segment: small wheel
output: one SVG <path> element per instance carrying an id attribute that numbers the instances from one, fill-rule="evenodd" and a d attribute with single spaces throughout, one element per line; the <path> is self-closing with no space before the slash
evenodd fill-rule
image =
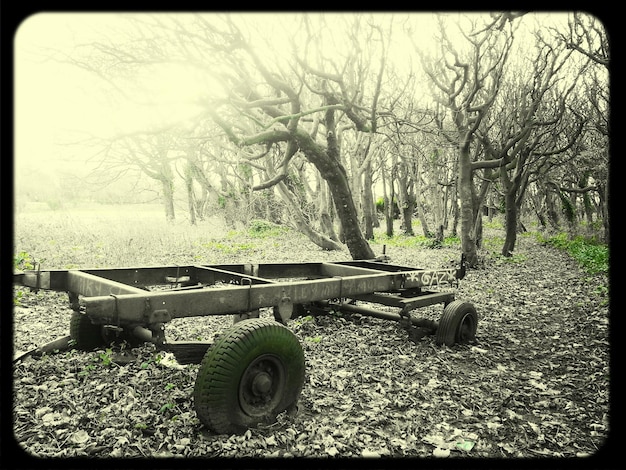
<path id="1" fill-rule="evenodd" d="M 304 353 L 296 336 L 286 327 L 271 319 L 248 319 L 235 324 L 224 332 L 206 353 L 200 365 L 194 388 L 194 406 L 201 423 L 218 434 L 239 433 L 262 422 L 273 423 L 279 413 L 294 406 L 300 394 L 304 381 Z"/>
<path id="2" fill-rule="evenodd" d="M 144 342 L 134 336 L 130 330 L 126 330 L 118 332 L 109 331 L 100 324 L 93 324 L 87 315 L 74 311 L 73 310 L 70 322 L 70 336 L 75 342 L 76 348 L 87 351 L 107 346 L 112 343 L 121 343 L 125 340 L 131 348 L 141 346 Z"/>
<path id="3" fill-rule="evenodd" d="M 70 322 L 70 336 L 75 342 L 77 348 L 83 350 L 90 350 L 105 346 L 106 344 L 102 329 L 102 325 L 92 323 L 88 316 L 73 310 Z"/>
<path id="4" fill-rule="evenodd" d="M 450 346 L 456 343 L 464 343 L 473 340 L 476 334 L 478 317 L 475 309 L 471 303 L 455 300 L 445 307 L 435 334 L 435 341 L 437 345 L 443 344 Z"/>

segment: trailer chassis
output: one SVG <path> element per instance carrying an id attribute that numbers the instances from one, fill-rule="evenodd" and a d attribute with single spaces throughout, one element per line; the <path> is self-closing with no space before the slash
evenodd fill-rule
<path id="1" fill-rule="evenodd" d="M 338 262 L 199 265 L 53 270 L 35 269 L 14 274 L 14 283 L 31 288 L 67 292 L 71 309 L 70 336 L 77 348 L 87 350 L 102 347 L 112 341 L 126 340 L 134 345 L 152 341 L 158 349 L 174 353 L 181 364 L 198 363 L 200 367 L 194 388 L 194 405 L 200 420 L 209 428 L 218 433 L 240 432 L 262 421 L 271 421 L 277 414 L 294 406 L 304 383 L 304 353 L 296 337 L 286 326 L 288 320 L 308 313 L 321 314 L 335 311 L 364 315 L 399 322 L 408 329 L 416 328 L 435 335 L 436 344 L 450 345 L 473 340 L 477 326 L 477 313 L 470 303 L 455 300 L 454 292 L 435 290 L 441 286 L 455 286 L 466 275 L 463 257 L 459 268 L 423 269 L 396 265 L 380 260 L 359 260 Z M 195 341 L 166 341 L 165 325 L 173 319 L 214 315 L 233 315 L 234 325 L 218 336 L 215 343 Z M 439 321 L 412 317 L 413 310 L 440 303 L 445 307 Z M 273 308 L 273 319 L 259 318 L 260 308 Z M 374 308 L 366 304 L 383 304 L 387 309 Z M 388 307 L 397 308 L 397 313 L 390 312 Z"/>

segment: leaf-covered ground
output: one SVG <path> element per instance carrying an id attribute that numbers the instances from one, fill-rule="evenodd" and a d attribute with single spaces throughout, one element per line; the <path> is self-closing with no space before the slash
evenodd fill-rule
<path id="1" fill-rule="evenodd" d="M 497 458 L 588 457 L 602 448 L 609 434 L 609 319 L 606 277 L 588 275 L 565 253 L 538 244 L 532 237 L 522 237 L 514 259 L 507 261 L 484 252 L 484 267 L 469 272 L 456 291 L 456 298 L 473 303 L 480 315 L 476 343 L 449 347 L 435 345 L 433 336 L 415 337 L 394 322 L 355 315 L 331 315 L 290 320 L 288 326 L 297 335 L 306 353 L 306 379 L 296 414 L 279 416 L 277 423 L 249 430 L 241 435 L 213 435 L 202 426 L 193 409 L 192 393 L 198 365 L 180 366 L 148 344 L 132 350 L 137 359 L 119 362 L 120 348 L 87 352 L 75 350 L 23 359 L 13 365 L 14 437 L 27 453 L 40 457 L 399 457 Z M 14 350 L 24 352 L 68 333 L 70 310 L 65 293 L 23 292 L 14 311 Z M 241 254 L 226 249 L 214 254 L 210 262 L 324 261 L 349 259 L 347 253 L 321 251 L 290 231 L 275 238 L 254 241 L 256 248 Z M 458 258 L 459 248 L 429 249 L 395 247 L 387 249 L 393 263 L 417 267 L 441 267 Z M 210 339 L 233 322 L 230 316 L 174 320 L 167 328 L 168 339 Z M 413 316 L 437 319 L 443 310 L 440 305 L 414 311 Z M 169 246 L 169 262 L 185 263 L 190 254 Z M 228 243 L 246 243 L 230 237 Z"/>

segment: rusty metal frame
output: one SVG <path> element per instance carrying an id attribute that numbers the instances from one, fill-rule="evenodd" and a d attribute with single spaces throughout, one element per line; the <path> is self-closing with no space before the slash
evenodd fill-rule
<path id="1" fill-rule="evenodd" d="M 33 288 L 64 291 L 80 297 L 83 310 L 94 323 L 121 325 L 147 325 L 167 322 L 175 318 L 215 315 L 239 314 L 267 307 L 284 306 L 347 298 L 397 307 L 404 311 L 438 303 L 450 303 L 455 294 L 434 292 L 425 289 L 440 285 L 452 285 L 458 282 L 460 271 L 454 268 L 429 270 L 396 265 L 370 260 L 339 262 L 165 266 L 34 271 L 27 271 L 14 274 L 14 282 Z M 148 286 L 167 286 L 166 290 L 148 290 Z M 394 295 L 407 291 L 411 296 Z"/>

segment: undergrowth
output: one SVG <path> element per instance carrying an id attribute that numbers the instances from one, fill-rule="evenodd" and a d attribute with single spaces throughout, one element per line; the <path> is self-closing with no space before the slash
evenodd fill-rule
<path id="1" fill-rule="evenodd" d="M 576 236 L 571 238 L 567 233 L 563 232 L 556 235 L 547 237 L 540 233 L 536 233 L 536 239 L 541 243 L 567 252 L 579 263 L 582 268 L 590 274 L 608 273 L 609 267 L 609 250 L 608 246 L 597 241 L 596 239 L 582 236 Z"/>

